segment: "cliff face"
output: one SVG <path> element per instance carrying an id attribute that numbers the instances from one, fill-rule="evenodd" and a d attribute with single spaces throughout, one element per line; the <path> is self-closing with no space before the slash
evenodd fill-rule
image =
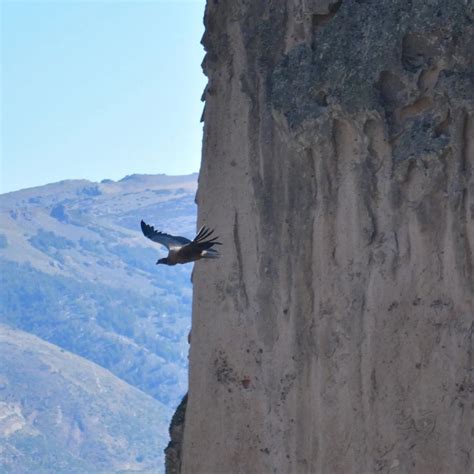
<path id="1" fill-rule="evenodd" d="M 199 221 L 217 228 L 223 241 L 222 258 L 215 262 L 198 262 L 195 268 L 189 399 L 187 407 L 182 468 L 184 473 L 373 473 L 465 473 L 473 471 L 474 421 L 473 342 L 474 298 L 473 255 L 474 240 L 474 6 L 470 1 L 342 0 L 211 0 L 207 1 L 204 69 L 210 81 L 206 91 L 204 146 L 198 193 Z"/>

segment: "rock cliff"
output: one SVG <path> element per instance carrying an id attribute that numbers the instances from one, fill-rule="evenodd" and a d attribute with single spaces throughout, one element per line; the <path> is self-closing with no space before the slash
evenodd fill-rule
<path id="1" fill-rule="evenodd" d="M 474 240 L 474 3 L 467 0 L 207 0 L 204 68 L 209 80 L 205 93 L 203 158 L 197 198 L 200 222 L 217 228 L 224 244 L 220 261 L 195 264 L 189 396 L 184 434 L 182 473 L 468 473 L 474 470 L 474 361 L 473 356 L 474 300 L 473 254 Z"/>

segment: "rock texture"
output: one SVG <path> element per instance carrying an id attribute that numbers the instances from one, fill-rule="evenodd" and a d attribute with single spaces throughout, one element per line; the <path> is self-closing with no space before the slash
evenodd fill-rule
<path id="1" fill-rule="evenodd" d="M 342 0 L 211 0 L 207 1 L 204 68 L 209 80 L 205 95 L 203 160 L 200 175 L 198 199 L 200 221 L 218 229 L 223 241 L 223 256 L 218 262 L 198 262 L 195 269 L 189 397 L 185 425 L 182 473 L 471 473 L 474 468 L 474 364 L 473 353 L 474 305 L 473 251 L 474 245 L 474 7 L 472 1 Z"/>
<path id="2" fill-rule="evenodd" d="M 182 453 L 182 445 L 184 428 L 187 399 L 187 395 L 185 395 L 181 401 L 171 421 L 169 429 L 170 441 L 164 452 L 165 452 L 165 465 L 167 474 L 179 474 L 181 470 Z"/>

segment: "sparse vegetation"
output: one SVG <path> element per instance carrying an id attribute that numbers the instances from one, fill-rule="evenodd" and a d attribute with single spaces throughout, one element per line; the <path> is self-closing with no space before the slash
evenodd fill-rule
<path id="1" fill-rule="evenodd" d="M 36 189 L 30 197 L 27 190 L 15 201 L 15 192 L 3 198 L 0 243 L 0 323 L 30 333 L 58 346 L 65 356 L 70 352 L 97 364 L 153 399 L 159 408 L 160 420 L 165 420 L 162 437 L 159 441 L 147 440 L 148 445 L 159 457 L 166 444 L 166 425 L 187 388 L 187 357 L 192 295 L 190 277 L 192 266 L 168 268 L 155 265 L 160 250 L 143 237 L 139 228 L 140 219 L 144 218 L 170 232 L 179 231 L 191 235 L 195 230 L 194 189 L 166 189 L 161 192 L 148 176 L 144 192 L 140 176 L 133 176 L 123 182 L 128 191 L 122 193 L 117 183 L 106 182 L 96 186 L 73 181 Z M 83 452 L 74 454 L 61 452 L 51 432 L 44 430 L 41 436 L 16 435 L 10 438 L 10 446 L 26 454 L 9 472 L 99 472 L 103 465 L 96 446 L 83 445 Z M 18 385 L 16 391 L 9 391 L 10 400 L 22 404 L 24 399 L 40 413 L 47 408 L 39 395 L 26 394 L 27 378 L 34 376 L 29 370 L 24 374 L 25 385 Z M 95 403 L 53 384 L 57 393 L 51 395 L 60 407 L 66 397 L 77 404 L 77 410 L 87 409 L 90 417 L 97 416 Z M 135 425 L 121 415 L 107 421 L 109 427 L 127 424 L 131 427 L 121 442 L 132 442 L 145 418 Z M 134 456 L 137 470 L 149 463 L 151 452 L 137 451 Z M 50 384 L 48 370 L 43 366 L 44 385 Z M 76 420 L 81 427 L 87 422 L 87 417 Z M 112 186 L 114 191 L 101 192 L 103 187 Z M 0 404 L 7 393 L 0 389 Z M 19 233 L 11 234 L 12 229 L 21 229 Z M 19 464 L 26 467 L 24 471 L 17 469 Z M 26 263 L 22 255 L 30 255 Z"/>

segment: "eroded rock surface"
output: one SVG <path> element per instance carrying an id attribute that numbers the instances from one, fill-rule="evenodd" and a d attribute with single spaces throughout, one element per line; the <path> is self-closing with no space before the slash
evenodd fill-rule
<path id="1" fill-rule="evenodd" d="M 474 241 L 474 9 L 471 1 L 332 0 L 210 0 L 207 4 L 204 67 L 209 80 L 205 95 L 203 160 L 200 175 L 198 200 L 200 221 L 217 228 L 224 244 L 222 258 L 215 262 L 198 262 L 194 273 L 193 336 L 190 355 L 190 387 L 187 407 L 182 470 L 186 473 L 468 473 L 474 470 L 474 361 L 473 357 L 474 303 L 473 251 Z"/>
<path id="2" fill-rule="evenodd" d="M 165 452 L 165 462 L 166 474 L 179 474 L 181 471 L 182 451 L 182 447 L 187 399 L 187 395 L 185 395 L 179 405 L 171 421 L 169 429 L 170 441 L 164 452 Z"/>

